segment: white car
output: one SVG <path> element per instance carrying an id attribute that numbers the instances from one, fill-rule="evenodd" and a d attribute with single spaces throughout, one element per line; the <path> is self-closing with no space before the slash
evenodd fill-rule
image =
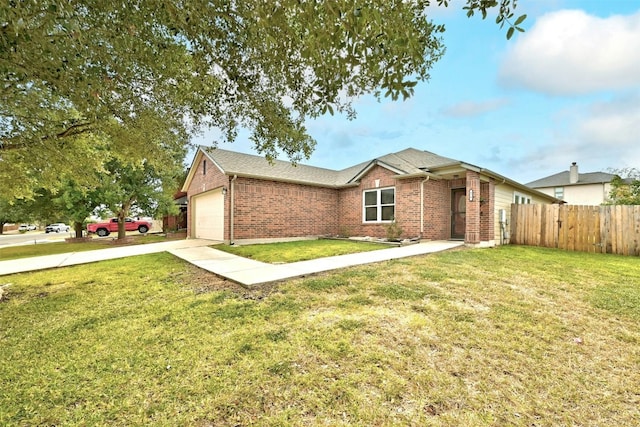
<path id="1" fill-rule="evenodd" d="M 18 229 L 20 231 L 32 231 L 37 229 L 37 227 L 35 225 L 31 224 L 21 224 Z"/>
<path id="2" fill-rule="evenodd" d="M 45 233 L 56 232 L 56 233 L 63 232 L 68 232 L 71 228 L 67 225 L 62 223 L 55 223 L 48 225 L 45 229 Z"/>

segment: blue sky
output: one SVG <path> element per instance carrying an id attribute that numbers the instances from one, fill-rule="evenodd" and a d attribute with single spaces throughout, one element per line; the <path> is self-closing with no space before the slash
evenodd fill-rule
<path id="1" fill-rule="evenodd" d="M 469 19 L 462 10 L 464 0 L 451 0 L 448 8 L 434 8 L 430 17 L 437 23 L 445 23 L 447 30 L 443 37 L 447 50 L 445 56 L 432 69 L 430 81 L 418 84 L 414 97 L 406 101 L 376 100 L 372 97 L 363 97 L 354 104 L 358 114 L 354 121 L 339 115 L 328 115 L 307 123 L 308 131 L 317 142 L 316 150 L 305 164 L 334 169 L 340 169 L 409 147 L 426 150 L 485 168 L 524 183 L 566 170 L 572 162 L 577 162 L 581 172 L 606 171 L 610 168 L 640 167 L 640 0 L 519 0 L 516 16 L 526 12 L 525 33 L 517 33 L 508 41 L 491 16 L 483 21 L 479 16 Z M 243 132 L 233 144 L 217 144 L 221 148 L 256 154 Z M 214 145 L 215 135 L 213 130 L 191 141 L 197 144 Z"/>

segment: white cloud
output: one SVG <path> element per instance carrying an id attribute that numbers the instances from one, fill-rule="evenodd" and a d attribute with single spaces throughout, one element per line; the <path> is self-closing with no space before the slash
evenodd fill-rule
<path id="1" fill-rule="evenodd" d="M 576 131 L 578 137 L 586 146 L 594 149 L 608 157 L 614 155 L 624 162 L 632 162 L 640 165 L 640 144 L 638 139 L 640 135 L 640 95 L 617 99 L 612 101 L 599 103 L 592 105 L 584 120 L 578 123 Z"/>
<path id="2" fill-rule="evenodd" d="M 502 98 L 492 99 L 480 102 L 468 101 L 461 102 L 445 108 L 441 111 L 444 115 L 456 118 L 464 118 L 484 114 L 501 108 L 509 103 L 508 99 Z"/>
<path id="3" fill-rule="evenodd" d="M 638 167 L 640 163 L 640 146 L 638 138 L 640 134 L 640 93 L 633 95 L 596 103 L 570 111 L 563 111 L 556 116 L 556 121 L 550 131 L 548 143 L 532 147 L 527 153 L 513 160 L 518 163 L 529 165 L 532 170 L 526 173 L 526 182 L 569 169 L 570 162 L 578 162 L 581 172 L 606 171 L 611 168 Z"/>
<path id="4" fill-rule="evenodd" d="M 500 71 L 500 80 L 504 85 L 522 87 L 552 95 L 572 95 L 604 90 L 613 90 L 640 87 L 640 12 L 628 16 L 616 15 L 606 18 L 595 17 L 579 10 L 564 10 L 544 15 L 538 19 L 532 28 L 520 36 L 506 55 Z"/>

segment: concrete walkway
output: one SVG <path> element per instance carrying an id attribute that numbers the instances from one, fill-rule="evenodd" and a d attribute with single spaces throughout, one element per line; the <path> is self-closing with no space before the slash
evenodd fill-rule
<path id="1" fill-rule="evenodd" d="M 463 245 L 463 242 L 443 241 L 429 241 L 407 246 L 395 247 L 373 251 L 328 257 L 311 260 L 285 264 L 269 264 L 237 256 L 209 247 L 199 247 L 170 250 L 169 252 L 201 268 L 248 287 L 299 277 L 302 277 L 322 272 L 360 265 L 425 254 L 447 250 Z"/>
<path id="2" fill-rule="evenodd" d="M 447 250 L 463 245 L 463 242 L 443 241 L 422 242 L 417 244 L 390 248 L 374 251 L 329 257 L 306 261 L 278 265 L 263 263 L 234 255 L 208 247 L 216 243 L 208 240 L 190 239 L 150 244 L 118 247 L 91 251 L 70 253 L 4 261 L 0 261 L 0 276 L 24 272 L 76 265 L 107 260 L 166 251 L 194 265 L 220 276 L 249 287 L 271 282 L 306 276 L 322 272 L 354 266 L 425 254 Z"/>
<path id="3" fill-rule="evenodd" d="M 152 253 L 166 252 L 175 249 L 204 246 L 215 244 L 213 241 L 194 239 L 192 240 L 178 240 L 166 242 L 126 246 L 119 246 L 105 249 L 101 249 L 81 252 L 75 252 L 11 260 L 4 261 L 0 261 L 0 276 L 4 275 L 77 265 Z"/>

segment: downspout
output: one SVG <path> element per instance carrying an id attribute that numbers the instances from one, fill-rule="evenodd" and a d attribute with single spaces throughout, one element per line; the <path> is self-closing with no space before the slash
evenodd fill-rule
<path id="1" fill-rule="evenodd" d="M 235 187 L 234 183 L 237 178 L 237 175 L 234 175 L 230 181 L 230 245 L 234 245 L 234 215 L 235 195 Z"/>
<path id="2" fill-rule="evenodd" d="M 421 180 L 420 193 L 420 230 L 421 236 L 420 235 L 421 239 L 424 233 L 424 183 L 425 183 L 430 180 L 430 176 L 427 176 L 422 182 Z"/>

